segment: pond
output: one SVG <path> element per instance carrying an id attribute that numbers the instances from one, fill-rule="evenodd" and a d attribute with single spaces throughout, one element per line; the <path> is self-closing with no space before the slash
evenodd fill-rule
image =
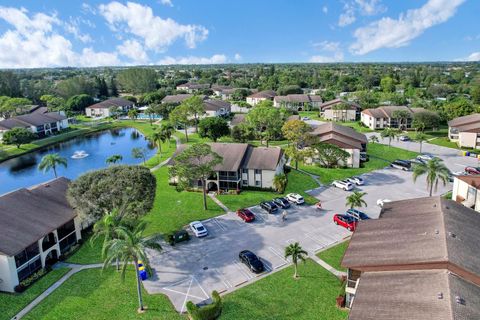
<path id="1" fill-rule="evenodd" d="M 47 147 L 38 150 L 0 163 L 0 195 L 13 190 L 24 187 L 28 187 L 53 179 L 54 175 L 53 171 L 44 173 L 37 168 L 43 156 L 50 153 L 57 153 L 61 156 L 67 159 L 68 163 L 67 169 L 61 166 L 56 168 L 58 176 L 63 176 L 73 179 L 88 171 L 107 167 L 106 159 L 115 154 L 121 155 L 123 158 L 120 164 L 139 164 L 144 160 L 133 158 L 131 154 L 132 149 L 136 147 L 145 148 L 147 152 L 147 159 L 153 156 L 156 152 L 155 147 L 137 130 L 133 128 L 121 128 L 103 131 L 76 138 Z M 80 156 L 76 159 L 71 158 L 75 154 L 79 155 L 79 150 L 89 155 L 85 157 Z"/>

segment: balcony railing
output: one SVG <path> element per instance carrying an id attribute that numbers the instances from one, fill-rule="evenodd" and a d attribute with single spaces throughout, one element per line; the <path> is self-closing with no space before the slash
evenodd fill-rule
<path id="1" fill-rule="evenodd" d="M 219 180 L 228 181 L 236 181 L 240 180 L 240 177 L 236 176 L 229 176 L 219 175 Z"/>
<path id="2" fill-rule="evenodd" d="M 355 289 L 357 284 L 357 280 L 352 280 L 348 279 L 347 282 L 347 287 L 352 288 L 354 288 Z"/>

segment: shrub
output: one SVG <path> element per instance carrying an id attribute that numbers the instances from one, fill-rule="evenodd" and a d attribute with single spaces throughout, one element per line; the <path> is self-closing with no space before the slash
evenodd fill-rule
<path id="1" fill-rule="evenodd" d="M 50 271 L 51 271 L 51 267 L 46 267 L 48 268 L 41 269 L 28 277 L 25 279 L 21 281 L 19 285 L 15 286 L 14 291 L 18 293 L 24 292 L 27 288 Z"/>
<path id="2" fill-rule="evenodd" d="M 189 300 L 186 306 L 189 317 L 193 320 L 214 320 L 218 318 L 221 314 L 222 310 L 222 303 L 221 298 L 217 291 L 212 291 L 212 303 L 205 306 L 199 307 Z"/>

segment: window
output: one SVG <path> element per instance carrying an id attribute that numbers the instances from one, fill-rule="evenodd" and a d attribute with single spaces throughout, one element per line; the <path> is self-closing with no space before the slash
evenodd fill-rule
<path id="1" fill-rule="evenodd" d="M 262 172 L 262 170 L 260 169 L 255 169 L 255 174 L 261 174 Z"/>
<path id="2" fill-rule="evenodd" d="M 16 255 L 15 254 L 15 259 L 17 268 L 21 266 L 31 259 L 39 254 L 39 247 L 37 241 L 22 251 Z"/>
<path id="3" fill-rule="evenodd" d="M 260 187 L 261 185 L 261 181 L 255 181 L 255 186 Z"/>
<path id="4" fill-rule="evenodd" d="M 59 228 L 57 230 L 58 238 L 61 239 L 68 235 L 74 231 L 75 231 L 75 226 L 73 218 L 72 220 L 71 220 Z"/>
<path id="5" fill-rule="evenodd" d="M 42 267 L 40 257 L 38 257 L 38 258 L 31 262 L 20 270 L 19 269 L 17 274 L 19 279 L 20 282 L 26 278 L 38 270 Z"/>
<path id="6" fill-rule="evenodd" d="M 242 168 L 242 173 L 247 174 L 248 174 L 248 170 L 249 169 L 245 168 L 243 170 Z"/>
<path id="7" fill-rule="evenodd" d="M 243 180 L 242 183 L 245 187 L 246 186 L 248 185 L 248 180 Z"/>

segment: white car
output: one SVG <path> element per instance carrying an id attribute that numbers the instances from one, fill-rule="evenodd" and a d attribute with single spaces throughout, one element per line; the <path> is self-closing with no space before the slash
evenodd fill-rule
<path id="1" fill-rule="evenodd" d="M 383 207 L 385 203 L 388 203 L 393 201 L 389 199 L 378 199 L 377 202 L 377 206 Z"/>
<path id="2" fill-rule="evenodd" d="M 349 191 L 353 189 L 354 187 L 353 183 L 352 183 L 347 180 L 337 180 L 333 181 L 332 185 L 338 188 L 342 189 L 346 191 Z"/>
<path id="3" fill-rule="evenodd" d="M 364 179 L 358 176 L 352 176 L 354 177 L 347 178 L 347 182 L 348 181 L 354 184 L 355 184 L 360 186 L 365 184 Z"/>
<path id="4" fill-rule="evenodd" d="M 289 193 L 291 194 L 287 194 L 285 198 L 290 202 L 297 204 L 303 204 L 304 202 L 304 198 L 300 195 L 296 193 Z"/>
<path id="5" fill-rule="evenodd" d="M 208 235 L 208 231 L 200 221 L 194 221 L 189 224 L 190 228 L 197 238 L 200 238 Z"/>
<path id="6" fill-rule="evenodd" d="M 436 158 L 434 155 L 428 154 L 424 153 L 426 154 L 421 154 L 417 156 L 417 160 L 418 159 L 422 161 L 428 161 L 433 159 Z"/>
<path id="7" fill-rule="evenodd" d="M 310 120 L 310 117 L 306 116 L 305 115 L 302 119 L 303 121 L 307 121 Z"/>

